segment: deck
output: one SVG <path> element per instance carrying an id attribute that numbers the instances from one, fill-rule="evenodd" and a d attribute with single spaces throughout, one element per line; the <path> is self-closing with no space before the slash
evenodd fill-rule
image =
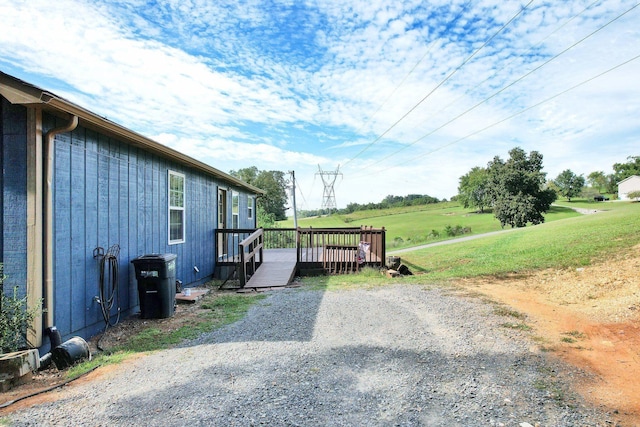
<path id="1" fill-rule="evenodd" d="M 385 228 L 377 229 L 361 226 L 336 229 L 301 229 L 224 229 L 216 230 L 216 246 L 225 252 L 217 254 L 217 277 L 223 279 L 221 289 L 229 278 L 237 277 L 240 283 L 240 289 L 257 290 L 288 286 L 295 275 L 344 274 L 355 272 L 366 266 L 379 267 L 385 264 Z"/>

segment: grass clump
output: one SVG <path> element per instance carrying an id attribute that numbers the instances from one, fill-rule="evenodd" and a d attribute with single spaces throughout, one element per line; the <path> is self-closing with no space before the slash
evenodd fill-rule
<path id="1" fill-rule="evenodd" d="M 501 316 L 508 317 L 512 317 L 520 320 L 524 320 L 526 316 L 524 314 L 505 306 L 498 306 L 493 309 L 494 314 Z"/>
<path id="2" fill-rule="evenodd" d="M 512 323 L 506 322 L 508 323 L 503 323 L 501 326 L 505 328 L 523 331 L 527 332 L 532 330 L 532 328 L 524 323 Z"/>
<path id="3" fill-rule="evenodd" d="M 538 390 L 547 392 L 547 395 L 557 403 L 561 403 L 565 401 L 565 393 L 563 389 L 554 381 L 542 380 L 538 380 L 533 383 L 534 388 Z"/>
<path id="4" fill-rule="evenodd" d="M 243 295 L 235 294 L 206 298 L 200 305 L 200 309 L 206 310 L 199 314 L 196 320 L 167 333 L 155 327 L 149 327 L 131 338 L 127 343 L 117 349 L 130 352 L 145 352 L 169 348 L 187 340 L 194 339 L 202 334 L 238 320 L 243 317 L 251 306 L 256 302 L 267 297 L 263 295 Z"/>
<path id="5" fill-rule="evenodd" d="M 120 363 L 129 357 L 134 354 L 134 352 L 121 350 L 112 353 L 110 352 L 105 352 L 95 355 L 91 360 L 80 363 L 69 368 L 69 369 L 66 373 L 66 377 L 70 379 L 77 378 L 101 366 Z"/>
<path id="6" fill-rule="evenodd" d="M 214 317 L 217 327 L 232 323 L 238 320 L 244 316 L 252 305 L 267 297 L 263 294 L 255 295 L 240 295 L 234 294 L 232 295 L 224 295 L 211 300 L 205 301 L 201 304 L 201 308 L 210 310 L 209 316 Z"/>
<path id="7" fill-rule="evenodd" d="M 564 335 L 579 339 L 583 339 L 587 337 L 586 334 L 576 330 L 573 331 L 569 331 L 562 334 Z"/>
<path id="8" fill-rule="evenodd" d="M 569 343 L 574 343 L 581 339 L 585 339 L 586 338 L 586 334 L 576 330 L 572 331 L 570 331 L 562 333 L 563 337 L 561 339 L 562 342 Z"/>
<path id="9" fill-rule="evenodd" d="M 302 280 L 306 289 L 321 290 L 338 290 L 362 288 L 371 288 L 399 282 L 404 283 L 415 283 L 417 282 L 414 276 L 403 276 L 395 278 L 390 278 L 385 275 L 384 272 L 376 268 L 368 267 L 364 267 L 358 272 L 349 274 L 333 275 L 325 275 L 310 277 L 304 277 Z"/>

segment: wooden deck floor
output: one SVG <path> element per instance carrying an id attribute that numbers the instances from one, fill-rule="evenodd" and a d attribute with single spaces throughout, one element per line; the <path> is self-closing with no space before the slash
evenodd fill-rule
<path id="1" fill-rule="evenodd" d="M 264 251 L 264 261 L 247 283 L 243 289 L 262 289 L 276 287 L 283 287 L 289 285 L 294 276 L 296 268 L 296 249 L 268 249 Z"/>

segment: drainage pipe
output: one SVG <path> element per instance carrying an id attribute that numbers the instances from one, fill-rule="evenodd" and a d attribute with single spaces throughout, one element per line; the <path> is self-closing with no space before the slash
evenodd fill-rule
<path id="1" fill-rule="evenodd" d="M 44 219 L 43 223 L 44 233 L 44 305 L 46 309 L 45 324 L 45 328 L 54 327 L 54 299 L 53 276 L 54 271 L 53 264 L 53 246 L 54 242 L 53 233 L 53 198 L 54 152 L 54 140 L 56 135 L 72 131 L 78 126 L 78 116 L 72 115 L 69 120 L 65 125 L 47 131 L 44 137 L 44 150 L 45 154 L 44 171 L 45 180 L 44 191 Z"/>

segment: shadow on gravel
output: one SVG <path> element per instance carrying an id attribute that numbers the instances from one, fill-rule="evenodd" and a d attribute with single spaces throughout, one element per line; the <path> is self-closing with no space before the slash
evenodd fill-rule
<path id="1" fill-rule="evenodd" d="M 319 278 L 313 291 L 308 291 L 307 287 L 303 293 L 298 289 L 289 289 L 277 291 L 251 308 L 252 314 L 222 329 L 208 335 L 207 341 L 220 343 L 233 342 L 264 341 L 262 342 L 293 341 L 306 342 L 312 339 L 318 312 L 321 306 L 326 287 L 323 283 L 327 279 Z M 285 298 L 280 297 L 279 292 L 296 293 Z"/>
<path id="2" fill-rule="evenodd" d="M 294 349 L 275 360 L 268 350 L 243 350 L 241 356 L 232 358 L 220 355 L 205 368 L 189 375 L 175 376 L 171 384 L 115 400 L 104 415 L 110 419 L 150 425 L 184 425 L 195 421 L 197 425 L 426 425 L 490 425 L 494 422 L 541 422 L 545 425 L 584 425 L 585 418 L 570 409 L 565 394 L 551 394 L 555 382 L 540 373 L 537 360 L 517 353 L 478 353 L 464 356 L 447 354 L 437 351 L 418 351 L 361 344 L 340 346 L 314 353 L 301 354 Z M 269 339 L 258 335 L 255 339 Z"/>

